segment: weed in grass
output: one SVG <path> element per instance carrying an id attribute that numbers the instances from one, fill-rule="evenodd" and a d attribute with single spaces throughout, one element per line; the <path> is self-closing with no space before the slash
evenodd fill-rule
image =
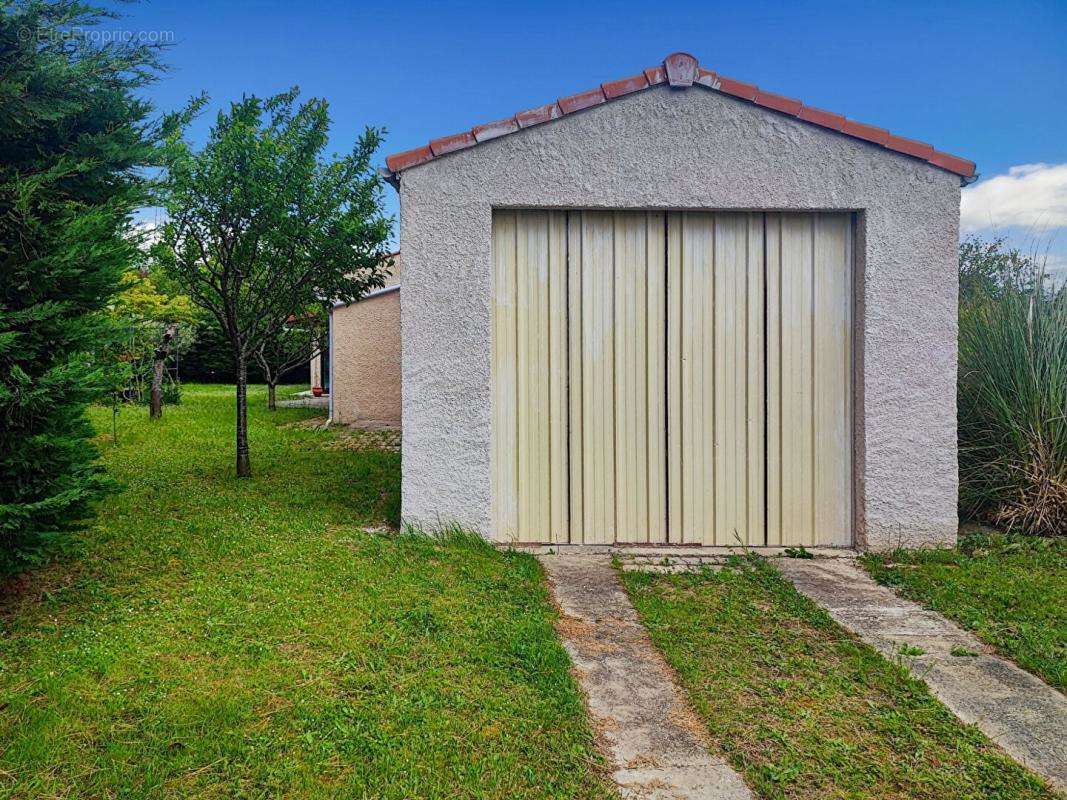
<path id="1" fill-rule="evenodd" d="M 958 547 L 864 555 L 860 562 L 878 582 L 894 587 L 904 596 L 953 619 L 1003 655 L 1062 691 L 1067 689 L 1067 537 L 1041 538 L 1017 534 L 970 532 L 962 535 Z"/>
<path id="2" fill-rule="evenodd" d="M 713 739 L 761 799 L 811 800 L 949 798 L 960 800 L 1053 800 L 1040 780 L 1009 759 L 977 730 L 959 723 L 902 665 L 891 662 L 838 627 L 827 613 L 802 596 L 767 563 L 753 557 L 737 557 L 718 572 L 669 576 L 627 571 L 621 575 L 624 585 L 653 639 L 677 673 Z"/>
<path id="3" fill-rule="evenodd" d="M 901 643 L 896 650 L 897 654 L 904 657 L 917 657 L 925 654 L 925 650 L 923 648 L 905 643 Z"/>

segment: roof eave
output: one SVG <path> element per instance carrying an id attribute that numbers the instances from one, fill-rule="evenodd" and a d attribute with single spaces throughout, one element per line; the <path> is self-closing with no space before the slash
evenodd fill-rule
<path id="1" fill-rule="evenodd" d="M 723 76 L 700 66 L 695 57 L 687 53 L 671 53 L 660 66 L 647 69 L 637 75 L 604 84 L 492 123 L 476 126 L 468 131 L 436 139 L 421 147 L 390 155 L 380 173 L 386 181 L 399 190 L 400 175 L 404 171 L 452 153 L 607 103 L 628 95 L 665 84 L 680 90 L 697 85 L 834 132 L 880 146 L 884 149 L 922 161 L 933 167 L 958 175 L 963 186 L 977 179 L 976 165 L 969 160 L 935 150 L 931 145 L 896 135 L 887 130 L 848 119 L 843 116 L 805 105 L 798 100 L 762 90 L 757 86 Z"/>

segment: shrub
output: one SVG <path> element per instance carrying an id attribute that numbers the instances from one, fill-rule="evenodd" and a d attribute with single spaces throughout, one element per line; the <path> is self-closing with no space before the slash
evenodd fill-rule
<path id="1" fill-rule="evenodd" d="M 966 517 L 984 519 L 997 525 L 1039 534 L 1067 533 L 1067 289 L 1052 287 L 1034 260 L 1004 249 L 1002 240 L 978 247 L 973 240 L 961 245 L 961 278 L 974 275 L 975 258 L 989 259 L 1000 268 L 961 297 L 958 395 L 960 455 L 961 513 Z"/>

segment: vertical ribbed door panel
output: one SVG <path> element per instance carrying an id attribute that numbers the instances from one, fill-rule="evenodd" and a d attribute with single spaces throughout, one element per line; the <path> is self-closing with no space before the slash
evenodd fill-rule
<path id="1" fill-rule="evenodd" d="M 712 545 L 851 544 L 851 217 L 846 214 L 769 214 L 744 212 L 500 211 L 493 216 L 493 518 L 497 540 L 551 543 L 687 543 Z"/>

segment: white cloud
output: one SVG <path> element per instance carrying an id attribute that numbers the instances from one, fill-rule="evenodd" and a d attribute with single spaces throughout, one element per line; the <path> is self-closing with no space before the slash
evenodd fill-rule
<path id="1" fill-rule="evenodd" d="M 1059 285 L 1063 284 L 1067 279 L 1067 255 L 1049 253 L 1045 259 L 1039 258 L 1039 263 L 1042 263 L 1048 275 Z"/>
<path id="2" fill-rule="evenodd" d="M 1067 164 L 1050 164 L 1038 163 L 1011 167 L 1006 175 L 998 175 L 978 182 L 963 189 L 961 205 L 961 228 L 964 233 L 1007 227 L 1027 228 L 1036 233 L 1067 226 Z"/>
<path id="3" fill-rule="evenodd" d="M 146 249 L 157 242 L 161 236 L 161 229 L 167 217 L 158 210 L 153 214 L 151 209 L 140 209 L 134 213 L 130 230 L 130 235 L 139 239 L 141 248 Z"/>

